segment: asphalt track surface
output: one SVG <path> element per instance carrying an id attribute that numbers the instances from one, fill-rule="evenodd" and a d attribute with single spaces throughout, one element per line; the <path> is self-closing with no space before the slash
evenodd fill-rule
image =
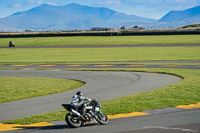
<path id="1" fill-rule="evenodd" d="M 110 122 L 106 125 L 94 125 L 73 129 L 67 126 L 65 122 L 63 121 L 54 122 L 56 125 L 44 127 L 28 128 L 26 128 L 21 130 L 7 131 L 4 132 L 8 133 L 60 133 L 69 133 L 67 132 L 74 133 L 199 133 L 200 131 L 200 109 L 196 109 L 194 110 L 189 110 L 180 112 L 166 113 L 154 115 L 125 118 L 116 119 L 110 120 Z"/>
<path id="2" fill-rule="evenodd" d="M 70 45 L 54 46 L 17 46 L 14 48 L 107 48 L 122 47 L 188 47 L 193 46 L 191 47 L 198 46 L 196 47 L 200 46 L 200 44 L 132 44 L 134 45 L 128 44 L 129 45 L 125 44 L 120 44 L 122 45 Z M 0 46 L 0 48 L 10 48 L 7 46 Z"/>
<path id="3" fill-rule="evenodd" d="M 73 79 L 85 82 L 86 84 L 82 87 L 78 89 L 62 93 L 34 98 L 31 98 L 12 102 L 4 103 L 0 104 L 0 120 L 3 121 L 31 115 L 53 111 L 63 109 L 61 106 L 62 103 L 70 103 L 72 96 L 80 89 L 84 94 L 86 96 L 93 98 L 97 100 L 102 101 L 113 99 L 138 93 L 160 88 L 167 85 L 172 84 L 181 80 L 181 78 L 171 75 L 150 73 L 126 72 L 121 72 L 87 71 L 58 71 L 50 70 L 46 71 L 32 70 L 0 70 L 0 76 L 7 77 L 9 76 L 14 77 L 47 77 L 69 79 Z"/>
<path id="4" fill-rule="evenodd" d="M 135 62 L 129 62 L 129 63 L 133 63 L 133 64 L 124 64 L 121 62 L 104 62 L 106 64 L 103 64 L 103 65 L 99 63 L 95 64 L 46 64 L 48 65 L 40 64 L 33 64 L 25 65 L 21 64 L 9 65 L 1 65 L 0 68 L 11 68 L 28 69 L 32 69 L 36 68 L 43 69 L 81 69 L 98 68 L 166 68 L 183 69 L 200 69 L 200 65 L 185 65 L 179 64 L 167 65 L 169 64 L 156 65 L 134 64 L 134 63 Z M 176 61 L 178 62 L 195 63 L 200 63 L 200 61 Z M 170 61 L 151 61 L 155 63 L 163 62 L 170 63 Z M 123 63 L 128 63 L 128 62 L 126 62 Z M 174 61 L 171 62 L 174 63 Z M 121 63 L 123 64 L 119 64 Z"/>
<path id="5" fill-rule="evenodd" d="M 80 80 L 86 82 L 84 86 L 78 89 L 63 93 L 22 100 L 0 104 L 0 119 L 9 119 L 13 118 L 22 117 L 26 115 L 29 115 L 57 110 L 62 108 L 60 104 L 70 101 L 72 95 L 78 90 L 84 91 L 85 96 L 89 96 L 98 100 L 106 100 L 124 96 L 134 94 L 141 92 L 148 91 L 162 87 L 167 85 L 172 84 L 181 80 L 180 78 L 175 76 L 163 74 L 148 73 L 132 72 L 117 72 L 83 71 L 62 71 L 48 70 L 44 71 L 38 70 L 0 70 L 0 76 L 30 77 L 48 77 Z M 42 133 L 64 133 L 68 132 L 79 133 L 112 133 L 116 132 L 123 133 L 165 133 L 200 132 L 200 109 L 195 109 L 193 110 L 177 110 L 170 112 L 162 112 L 155 114 L 147 116 L 132 117 L 128 118 L 123 118 L 110 120 L 109 124 L 105 125 L 97 125 L 87 126 L 75 129 L 69 128 L 64 121 L 60 121 L 52 122 L 56 125 L 51 126 L 30 128 L 25 128 L 20 130 L 8 131 L 4 132 L 11 133 L 25 133 L 29 132 Z"/>

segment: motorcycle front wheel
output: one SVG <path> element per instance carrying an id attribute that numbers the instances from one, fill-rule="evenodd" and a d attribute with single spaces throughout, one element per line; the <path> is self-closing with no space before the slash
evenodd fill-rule
<path id="1" fill-rule="evenodd" d="M 97 118 L 96 118 L 98 122 L 102 125 L 104 125 L 108 123 L 109 121 L 109 120 L 106 114 L 104 113 L 100 114 L 102 113 L 98 113 L 97 116 Z"/>
<path id="2" fill-rule="evenodd" d="M 77 128 L 81 126 L 82 122 L 78 117 L 74 117 L 69 113 L 67 114 L 66 115 L 65 120 L 69 127 L 70 126 L 72 128 Z"/>

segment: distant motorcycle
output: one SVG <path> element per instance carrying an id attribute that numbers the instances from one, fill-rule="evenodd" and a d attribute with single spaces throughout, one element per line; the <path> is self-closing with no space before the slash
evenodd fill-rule
<path id="1" fill-rule="evenodd" d="M 14 42 L 10 41 L 9 44 L 10 49 L 11 47 L 15 47 Z"/>
<path id="2" fill-rule="evenodd" d="M 103 125 L 107 124 L 109 120 L 106 114 L 102 112 L 101 107 L 101 106 L 98 101 L 94 100 L 90 101 L 92 102 L 85 102 L 84 104 L 85 108 L 83 109 L 86 110 L 82 113 L 79 112 L 81 112 L 79 108 L 76 107 L 71 104 L 62 104 L 62 105 L 65 109 L 69 111 L 70 112 L 66 114 L 65 119 L 66 122 L 70 127 L 75 128 L 85 125 L 94 124 L 98 123 L 102 125 Z"/>

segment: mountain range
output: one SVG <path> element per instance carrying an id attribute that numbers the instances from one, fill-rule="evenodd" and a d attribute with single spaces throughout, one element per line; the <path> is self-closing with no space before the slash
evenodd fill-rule
<path id="1" fill-rule="evenodd" d="M 42 5 L 23 12 L 18 12 L 4 18 L 0 18 L 0 31 L 24 31 L 25 29 L 37 31 L 46 30 L 51 30 L 49 31 L 56 30 L 54 31 L 63 30 L 80 30 L 89 29 L 93 27 L 106 27 L 119 29 L 123 25 L 129 26 L 140 25 L 146 27 L 149 25 L 164 25 L 176 23 L 181 25 L 195 23 L 200 22 L 200 6 L 189 9 L 182 11 L 171 11 L 159 20 L 155 20 L 134 15 L 129 15 L 106 8 L 102 7 L 92 7 L 81 5 L 74 3 L 68 5 L 62 6 L 56 6 L 44 4 Z"/>
<path id="2" fill-rule="evenodd" d="M 200 6 L 196 6 L 198 7 L 194 7 L 186 10 L 180 11 L 171 11 L 160 19 L 159 22 L 177 22 L 186 21 L 190 21 L 194 23 L 197 19 L 197 22 L 200 22 Z"/>

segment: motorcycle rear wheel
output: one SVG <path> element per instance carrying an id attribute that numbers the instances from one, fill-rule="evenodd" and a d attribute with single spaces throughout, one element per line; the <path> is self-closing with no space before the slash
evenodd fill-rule
<path id="1" fill-rule="evenodd" d="M 69 113 L 67 114 L 66 115 L 65 120 L 69 127 L 70 126 L 72 128 L 77 128 L 81 126 L 82 125 L 82 121 L 79 119 L 75 119 L 78 117 L 74 117 Z"/>

